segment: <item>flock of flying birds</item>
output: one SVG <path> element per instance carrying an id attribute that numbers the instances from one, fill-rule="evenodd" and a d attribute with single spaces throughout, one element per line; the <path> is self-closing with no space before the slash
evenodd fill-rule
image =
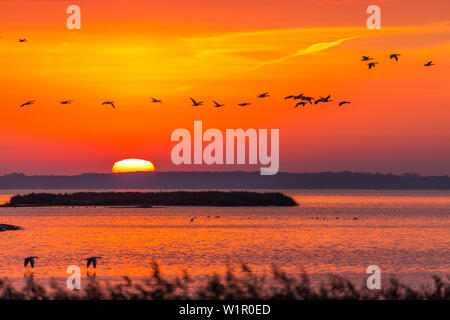
<path id="1" fill-rule="evenodd" d="M 85 259 L 87 267 L 88 269 L 91 264 L 95 270 L 98 262 L 97 259 L 101 259 L 102 257 L 93 256 Z M 35 256 L 24 257 L 24 267 L 26 267 L 29 265 L 32 267 L 30 268 L 34 268 L 36 261 L 35 263 L 35 259 L 39 259 L 39 257 Z"/>
<path id="2" fill-rule="evenodd" d="M 295 104 L 295 108 L 299 107 L 306 107 L 307 103 L 311 105 L 316 105 L 319 103 L 326 103 L 334 101 L 330 100 L 331 96 L 323 97 L 322 96 L 318 99 L 310 96 L 306 96 L 302 93 L 298 95 L 290 95 L 285 97 L 284 99 L 301 100 Z M 368 56 L 362 56 L 361 62 L 362 61 L 367 63 L 369 70 L 375 67 L 379 63 L 375 61 L 371 61 L 375 59 L 369 56 Z M 397 63 L 399 60 L 399 56 L 402 55 L 398 53 L 394 53 L 389 55 L 390 60 L 394 59 Z M 204 101 L 198 101 L 191 97 L 192 106 L 202 106 Z M 33 105 L 37 100 L 29 100 L 19 106 L 22 107 Z M 103 105 L 109 105 L 115 109 L 116 107 L 114 101 L 105 101 L 100 104 Z M 213 100 L 213 107 L 220 108 L 226 105 Z M 269 97 L 269 92 L 265 92 L 258 95 L 257 94 L 257 98 L 265 98 Z M 71 104 L 75 100 L 64 100 L 59 103 L 63 105 Z M 338 106 L 342 106 L 346 104 L 350 104 L 350 101 L 343 100 L 338 102 Z M 151 97 L 151 103 L 163 103 L 161 99 L 158 99 Z M 242 102 L 237 105 L 243 107 L 248 106 L 252 103 L 249 102 Z M 435 65 L 432 60 L 424 64 L 425 67 L 430 67 Z M 27 42 L 28 39 L 22 38 L 17 41 L 20 42 Z"/>

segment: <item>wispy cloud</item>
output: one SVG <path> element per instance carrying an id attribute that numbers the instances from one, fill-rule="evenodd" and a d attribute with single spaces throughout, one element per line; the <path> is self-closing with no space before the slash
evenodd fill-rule
<path id="1" fill-rule="evenodd" d="M 333 42 L 329 42 L 317 43 L 310 46 L 304 49 L 301 49 L 294 53 L 290 55 L 286 56 L 273 60 L 262 62 L 249 69 L 253 70 L 269 65 L 274 64 L 281 63 L 285 61 L 299 56 L 311 54 L 325 50 L 332 47 L 335 47 L 346 41 L 353 39 L 358 38 L 358 36 L 351 37 L 340 39 Z"/>

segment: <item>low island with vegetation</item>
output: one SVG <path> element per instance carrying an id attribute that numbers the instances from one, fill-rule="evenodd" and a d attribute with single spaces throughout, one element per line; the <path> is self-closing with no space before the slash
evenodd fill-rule
<path id="1" fill-rule="evenodd" d="M 140 207 L 163 206 L 201 206 L 236 207 L 241 206 L 245 207 L 254 206 L 296 206 L 297 204 L 294 199 L 281 193 L 271 193 L 240 191 L 174 191 L 172 192 L 87 192 L 65 193 L 32 193 L 24 195 L 15 195 L 2 207 L 28 207 L 51 206 L 129 206 Z"/>

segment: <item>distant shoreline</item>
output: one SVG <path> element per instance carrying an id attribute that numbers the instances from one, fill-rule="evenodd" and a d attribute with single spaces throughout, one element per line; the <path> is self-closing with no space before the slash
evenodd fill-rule
<path id="1" fill-rule="evenodd" d="M 87 192 L 65 193 L 32 193 L 24 195 L 16 195 L 12 197 L 8 203 L 2 205 L 1 207 L 56 207 L 67 206 L 78 207 L 83 206 L 87 207 L 92 206 L 125 207 L 150 208 L 154 206 L 200 206 L 223 207 L 266 207 L 270 206 L 275 207 L 294 206 L 298 205 L 294 199 L 281 193 L 266 193 L 242 191 L 231 191 L 227 192 L 219 191 L 175 191 L 173 192 Z"/>

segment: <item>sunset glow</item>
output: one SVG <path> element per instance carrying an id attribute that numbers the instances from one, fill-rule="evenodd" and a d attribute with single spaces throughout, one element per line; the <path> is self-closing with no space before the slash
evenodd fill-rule
<path id="1" fill-rule="evenodd" d="M 146 160 L 138 159 L 123 159 L 125 160 L 118 161 L 113 165 L 112 170 L 113 173 L 138 172 L 151 172 L 155 171 L 155 168 L 152 162 Z"/>

